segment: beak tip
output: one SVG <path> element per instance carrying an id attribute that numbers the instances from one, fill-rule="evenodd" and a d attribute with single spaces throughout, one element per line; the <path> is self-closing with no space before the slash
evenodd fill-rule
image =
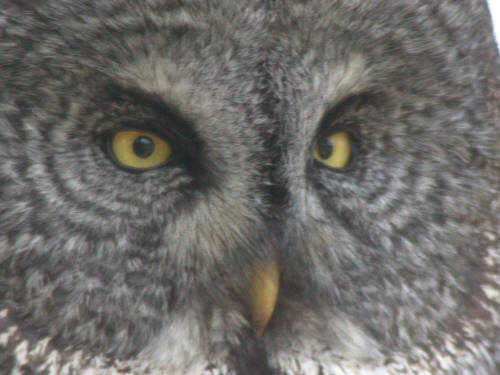
<path id="1" fill-rule="evenodd" d="M 274 311 L 277 299 L 279 288 L 279 271 L 276 262 L 273 261 L 268 263 L 260 263 L 254 268 L 250 274 L 250 304 L 255 336 L 261 337 Z"/>

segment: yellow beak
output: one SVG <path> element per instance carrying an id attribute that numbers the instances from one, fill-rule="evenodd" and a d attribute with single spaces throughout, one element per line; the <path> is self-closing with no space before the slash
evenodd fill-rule
<path id="1" fill-rule="evenodd" d="M 274 311 L 277 299 L 279 287 L 279 268 L 274 260 L 267 263 L 265 262 L 259 263 L 253 268 L 249 274 L 249 286 L 250 306 L 254 329 L 256 336 L 262 335 Z"/>

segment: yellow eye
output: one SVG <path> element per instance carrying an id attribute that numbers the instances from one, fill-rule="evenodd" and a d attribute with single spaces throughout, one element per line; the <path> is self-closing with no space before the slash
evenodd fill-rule
<path id="1" fill-rule="evenodd" d="M 341 169 L 347 166 L 351 158 L 351 154 L 352 150 L 350 136 L 345 132 L 339 132 L 326 137 L 323 137 L 317 140 L 313 150 L 313 158 L 326 166 L 335 169 Z"/>
<path id="2" fill-rule="evenodd" d="M 160 165 L 166 162 L 169 158 L 172 152 L 170 145 L 165 141 L 157 136 L 147 132 L 132 130 L 123 130 L 115 133 L 111 139 L 111 150 L 116 161 L 124 167 L 141 170 L 142 169 L 149 169 Z"/>

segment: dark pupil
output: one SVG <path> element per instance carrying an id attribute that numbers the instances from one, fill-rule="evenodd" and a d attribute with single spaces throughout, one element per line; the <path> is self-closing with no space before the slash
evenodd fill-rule
<path id="1" fill-rule="evenodd" d="M 318 154 L 321 159 L 327 159 L 332 155 L 333 151 L 333 146 L 329 139 L 327 138 L 323 138 L 317 141 L 316 148 Z"/>
<path id="2" fill-rule="evenodd" d="M 146 158 L 150 156 L 154 151 L 154 143 L 152 139 L 146 136 L 139 136 L 134 140 L 133 145 L 133 150 L 136 155 L 137 156 L 141 158 Z"/>

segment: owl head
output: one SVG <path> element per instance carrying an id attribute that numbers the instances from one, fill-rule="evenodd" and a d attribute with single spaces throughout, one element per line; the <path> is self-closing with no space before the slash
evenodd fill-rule
<path id="1" fill-rule="evenodd" d="M 388 374 L 398 367 L 444 374 L 442 358 L 454 358 L 449 370 L 459 374 L 477 369 L 493 375 L 499 334 L 497 219 L 498 183 L 498 61 L 485 2 L 477 0 L 459 3 L 451 1 L 224 1 L 217 2 L 140 0 L 19 2 L 7 0 L 0 12 L 0 304 L 4 325 L 16 326 L 15 344 L 6 344 L 5 357 L 16 363 L 15 346 L 27 340 L 33 347 L 45 339 L 63 364 L 74 360 L 76 352 L 86 365 L 103 369 L 124 364 L 123 371 L 177 374 L 344 374 L 370 368 Z M 60 366 L 77 371 L 85 367 Z"/>

